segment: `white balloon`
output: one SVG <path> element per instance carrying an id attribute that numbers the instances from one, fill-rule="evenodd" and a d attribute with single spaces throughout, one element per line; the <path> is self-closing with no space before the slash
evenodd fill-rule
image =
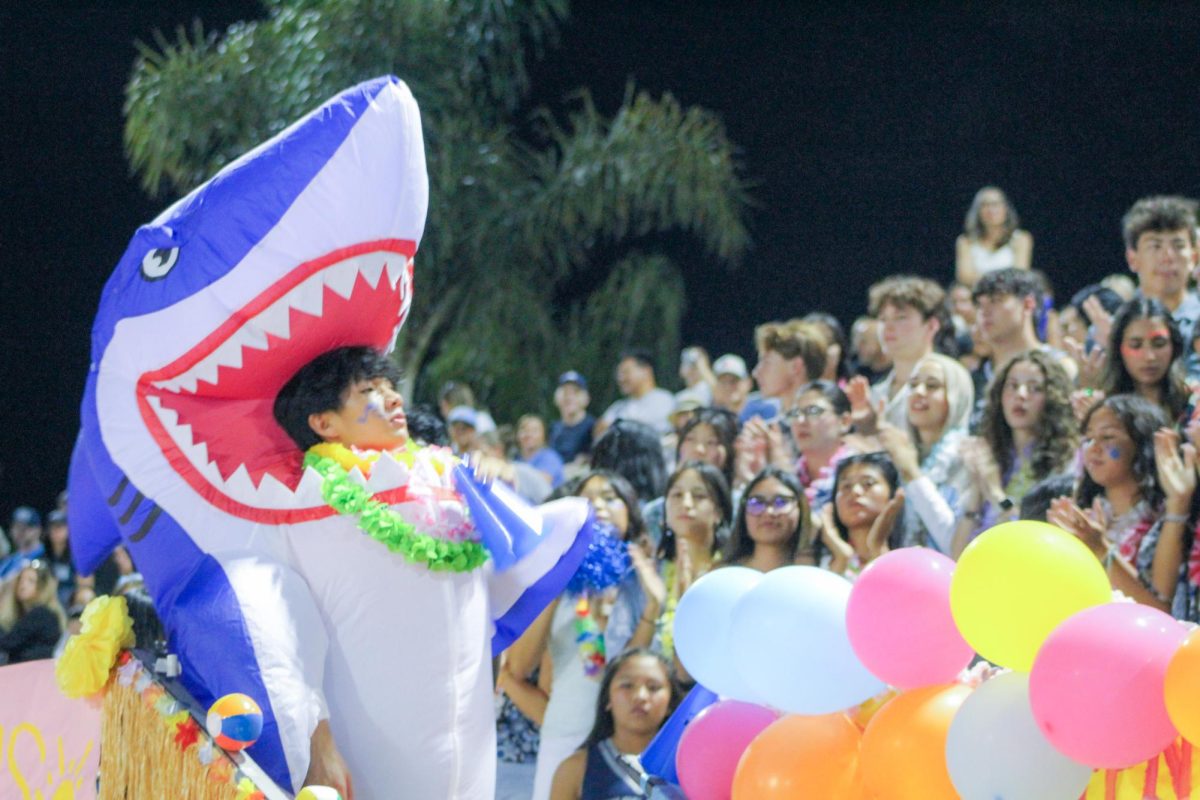
<path id="1" fill-rule="evenodd" d="M 845 616 L 851 585 L 845 578 L 815 567 L 793 566 L 773 570 L 739 600 L 732 614 L 731 644 L 737 669 L 748 687 L 767 704 L 791 713 L 822 714 L 847 709 L 881 692 L 886 685 L 867 670 L 852 649 L 846 627 Z"/>
<path id="2" fill-rule="evenodd" d="M 764 574 L 751 568 L 733 566 L 717 569 L 701 577 L 685 593 L 676 607 L 673 632 L 675 652 L 684 668 L 702 686 L 723 697 L 750 702 L 760 702 L 736 668 L 729 639 L 732 613 L 737 601 L 762 580 Z"/>
<path id="3" fill-rule="evenodd" d="M 1036 724 L 1029 701 L 1029 676 L 1010 671 L 987 680 L 967 698 L 957 713 L 949 728 L 946 747 L 947 766 L 952 783 L 964 800 L 1060 800 L 1080 797 L 1091 779 L 1092 768 L 1068 759 L 1048 742 Z"/>

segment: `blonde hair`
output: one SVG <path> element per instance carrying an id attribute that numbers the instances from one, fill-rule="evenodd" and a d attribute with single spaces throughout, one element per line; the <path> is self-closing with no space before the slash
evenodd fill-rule
<path id="1" fill-rule="evenodd" d="M 18 620 L 35 607 L 46 606 L 59 621 L 61 631 L 66 629 L 66 617 L 57 597 L 58 582 L 44 562 L 34 561 L 18 570 L 16 574 L 0 587 L 0 629 L 11 630 Z M 20 578 L 28 570 L 34 570 L 37 577 L 37 591 L 32 601 L 26 604 L 17 599 L 16 592 Z"/>

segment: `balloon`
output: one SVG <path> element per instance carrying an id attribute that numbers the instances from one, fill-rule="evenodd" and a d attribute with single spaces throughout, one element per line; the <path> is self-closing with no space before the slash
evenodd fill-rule
<path id="1" fill-rule="evenodd" d="M 853 800 L 862 796 L 859 756 L 860 732 L 843 713 L 814 716 L 789 715 L 773 723 L 750 743 L 737 766 L 732 789 L 732 800 L 826 800 L 830 798 Z"/>
<path id="2" fill-rule="evenodd" d="M 863 735 L 861 754 L 863 781 L 867 790 L 877 800 L 957 800 L 958 796 L 948 774 L 946 762 L 946 742 L 951 720 L 972 690 L 960 683 L 909 690 L 888 702 L 872 719 Z"/>
<path id="3" fill-rule="evenodd" d="M 844 710 L 884 690 L 884 684 L 864 667 L 853 652 L 846 630 L 845 613 L 851 586 L 843 577 L 815 567 L 789 566 L 773 570 L 739 600 L 733 611 L 730 641 L 736 666 L 750 689 L 767 704 L 792 713 L 821 714 Z"/>
<path id="4" fill-rule="evenodd" d="M 296 797 L 296 800 L 342 800 L 340 793 L 335 789 L 325 786 L 305 786 Z"/>
<path id="5" fill-rule="evenodd" d="M 1194 629 L 1186 638 L 1169 663 L 1165 677 L 1164 698 L 1169 718 L 1186 740 L 1200 744 L 1200 658 L 1200 634 Z"/>
<path id="6" fill-rule="evenodd" d="M 678 744 L 688 724 L 703 710 L 717 701 L 717 696 L 700 684 L 696 684 L 683 699 L 662 726 L 639 758 L 644 771 L 650 775 L 660 777 L 671 783 L 677 783 L 676 758 Z"/>
<path id="7" fill-rule="evenodd" d="M 1186 635 L 1186 629 L 1169 615 L 1144 605 L 1132 603 L 1112 603 L 1080 611 L 1050 634 L 1038 655 L 1030 676 L 1030 702 L 1038 727 L 1058 750 L 1075 760 L 1092 766 L 1119 769 L 1153 758 L 1173 741 L 1178 734 L 1167 713 L 1163 690 L 1167 666 Z"/>
<path id="8" fill-rule="evenodd" d="M 1080 797 L 1092 777 L 1092 768 L 1073 761 L 1055 750 L 1038 729 L 1030 707 L 1028 693 L 1029 677 L 1021 673 L 1008 672 L 985 681 L 967 697 L 950 725 L 946 746 L 947 769 L 954 786 L 964 800 L 1061 800 Z"/>
<path id="9" fill-rule="evenodd" d="M 765 707 L 733 700 L 723 700 L 703 710 L 685 730 L 680 740 L 676 758 L 677 771 L 682 789 L 689 800 L 729 800 L 735 771 L 739 760 L 746 748 L 755 737 L 779 718 L 778 713 Z"/>
<path id="10" fill-rule="evenodd" d="M 950 585 L 955 566 L 951 559 L 928 548 L 912 547 L 892 551 L 877 559 L 864 570 L 852 588 L 847 609 L 846 622 L 850 641 L 857 656 L 872 673 L 887 683 L 904 689 L 951 682 L 970 662 L 974 654 L 956 627 L 950 608 Z"/>
<path id="11" fill-rule="evenodd" d="M 1028 672 L 1043 641 L 1057 625 L 1079 610 L 1110 601 L 1112 591 L 1102 565 L 1080 540 L 1052 525 L 1033 521 L 1015 521 L 992 527 L 968 546 L 959 559 L 951 582 L 950 599 L 954 619 L 965 640 L 986 660 L 1022 672 Z"/>
<path id="12" fill-rule="evenodd" d="M 729 641 L 731 615 L 736 602 L 763 578 L 763 573 L 749 568 L 733 566 L 713 571 L 698 579 L 680 599 L 675 612 L 673 633 L 675 651 L 684 668 L 700 683 L 721 696 L 752 702 L 756 699 L 736 669 Z"/>

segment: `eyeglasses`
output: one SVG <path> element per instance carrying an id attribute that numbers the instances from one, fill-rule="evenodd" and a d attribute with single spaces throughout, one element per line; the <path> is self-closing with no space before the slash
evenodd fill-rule
<path id="1" fill-rule="evenodd" d="M 793 421 L 802 417 L 809 420 L 818 418 L 833 410 L 825 406 L 817 405 L 809 405 L 811 406 L 793 408 L 785 414 L 785 418 L 789 421 Z"/>
<path id="2" fill-rule="evenodd" d="M 776 495 L 768 498 L 762 496 L 754 495 L 747 498 L 746 503 L 746 513 L 752 516 L 760 516 L 769 509 L 777 513 L 785 513 L 799 502 L 795 496 Z"/>

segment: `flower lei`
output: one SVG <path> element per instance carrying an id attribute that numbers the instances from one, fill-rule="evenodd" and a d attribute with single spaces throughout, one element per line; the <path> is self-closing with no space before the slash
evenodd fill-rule
<path id="1" fill-rule="evenodd" d="M 597 678 L 606 666 L 606 651 L 604 635 L 591 612 L 593 603 L 588 594 L 603 592 L 617 586 L 632 569 L 627 543 L 619 537 L 609 525 L 598 528 L 589 545 L 587 554 L 567 585 L 566 590 L 569 596 L 578 596 L 575 606 L 574 628 L 580 656 L 586 677 Z"/>
<path id="2" fill-rule="evenodd" d="M 1131 564 L 1135 564 L 1136 557 L 1142 541 L 1153 526 L 1155 521 L 1155 515 L 1151 512 L 1146 512 L 1139 520 L 1117 543 L 1117 550 L 1120 556 Z"/>
<path id="3" fill-rule="evenodd" d="M 414 525 L 406 521 L 385 503 L 377 500 L 367 489 L 349 478 L 347 464 L 367 471 L 378 455 L 364 457 L 339 444 L 325 443 L 314 446 L 306 454 L 302 466 L 314 469 L 322 478 L 322 497 L 339 514 L 357 517 L 358 526 L 364 533 L 387 547 L 389 551 L 401 554 L 409 563 L 422 564 L 432 571 L 468 572 L 486 563 L 489 554 L 479 541 L 471 540 L 456 542 L 417 532 Z M 413 457 L 418 448 L 411 442 L 397 455 L 411 466 Z"/>
<path id="4" fill-rule="evenodd" d="M 603 672 L 606 664 L 606 655 L 604 635 L 591 613 L 591 605 L 587 596 L 578 598 L 575 607 L 574 627 L 585 674 L 587 677 L 595 679 Z"/>

